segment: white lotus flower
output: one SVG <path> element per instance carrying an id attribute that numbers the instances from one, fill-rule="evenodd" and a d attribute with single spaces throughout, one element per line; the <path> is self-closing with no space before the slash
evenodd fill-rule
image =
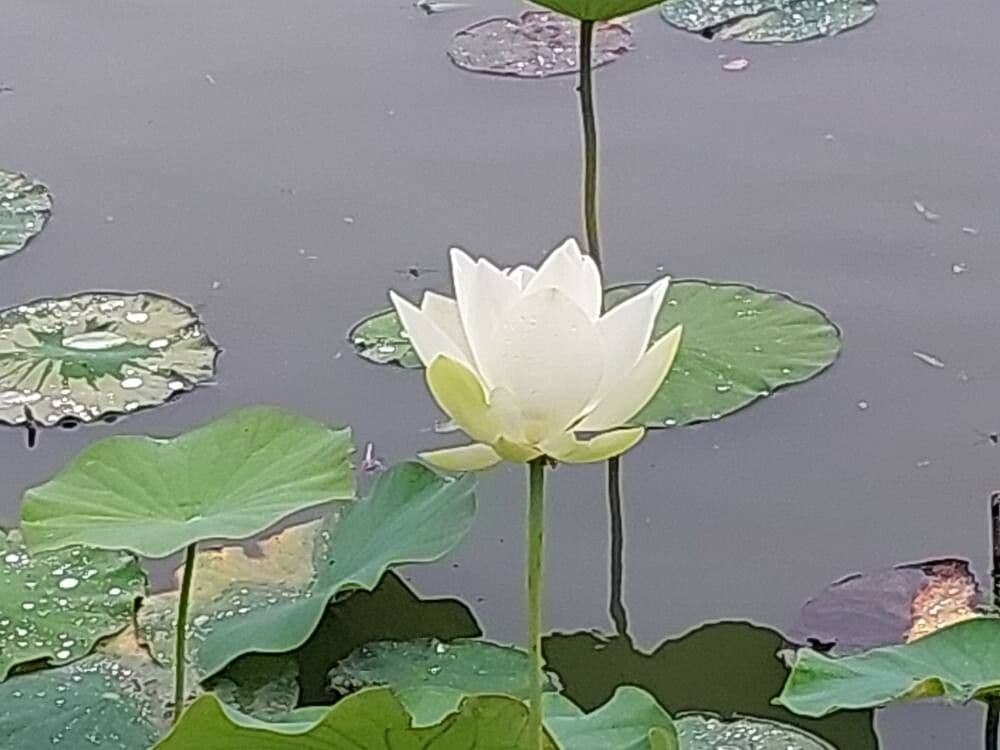
<path id="1" fill-rule="evenodd" d="M 645 429 L 627 425 L 659 389 L 673 362 L 681 337 L 680 325 L 650 345 L 655 320 L 667 291 L 670 278 L 664 278 L 602 315 L 602 279 L 594 261 L 582 253 L 576 241 L 570 238 L 548 256 L 538 269 L 526 266 L 501 270 L 484 258 L 476 261 L 456 247 L 451 254 L 455 299 L 427 291 L 419 308 L 392 291 L 389 295 L 416 353 L 423 362 L 430 391 L 444 412 L 476 442 L 468 445 L 420 454 L 425 461 L 451 472 L 485 469 L 502 461 L 529 462 L 543 455 L 567 464 L 600 461 L 625 452 L 641 439 Z"/>

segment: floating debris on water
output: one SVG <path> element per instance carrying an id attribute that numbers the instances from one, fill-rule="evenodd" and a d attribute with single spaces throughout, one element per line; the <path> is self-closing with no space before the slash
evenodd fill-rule
<path id="1" fill-rule="evenodd" d="M 471 4 L 463 2 L 448 2 L 432 0 L 417 0 L 414 5 L 429 15 L 464 9 L 471 7 Z"/>
<path id="2" fill-rule="evenodd" d="M 365 449 L 365 453 L 361 463 L 361 469 L 366 473 L 373 473 L 384 470 L 386 467 L 384 460 L 382 458 L 375 455 L 375 450 L 373 442 L 368 442 Z"/>
<path id="3" fill-rule="evenodd" d="M 497 17 L 484 20 L 456 33 L 448 54 L 453 63 L 465 70 L 478 73 L 529 78 L 541 78 L 575 73 L 579 70 L 578 51 L 578 21 L 549 11 L 527 11 L 518 18 Z M 612 62 L 633 49 L 631 28 L 626 23 L 609 22 L 596 25 L 593 46 L 593 66 L 598 67 Z"/>
<path id="4" fill-rule="evenodd" d="M 745 58 L 735 58 L 722 64 L 722 70 L 733 72 L 739 72 L 748 69 L 750 65 L 750 61 Z"/>
<path id="5" fill-rule="evenodd" d="M 913 351 L 913 356 L 922 362 L 930 366 L 940 369 L 945 367 L 945 364 L 942 360 L 935 356 L 921 351 Z"/>
<path id="6" fill-rule="evenodd" d="M 940 220 L 940 214 L 934 212 L 928 209 L 925 204 L 918 200 L 914 200 L 913 205 L 914 209 L 926 220 L 929 222 L 936 222 Z"/>

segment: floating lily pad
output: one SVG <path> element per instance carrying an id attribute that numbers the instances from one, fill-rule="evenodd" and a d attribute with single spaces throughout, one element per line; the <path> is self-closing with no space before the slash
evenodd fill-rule
<path id="1" fill-rule="evenodd" d="M 982 617 L 957 623 L 908 644 L 878 648 L 857 655 L 833 658 L 810 649 L 802 649 L 795 653 L 791 674 L 777 702 L 798 714 L 817 717 L 843 709 L 880 707 L 896 701 L 939 697 L 956 704 L 1000 693 L 1000 619 Z"/>
<path id="2" fill-rule="evenodd" d="M 467 532 L 475 513 L 474 480 L 471 476 L 455 479 L 442 477 L 418 463 L 407 463 L 395 466 L 377 479 L 367 496 L 323 520 L 290 528 L 260 544 L 260 555 L 250 559 L 240 547 L 200 553 L 197 563 L 190 613 L 189 658 L 196 671 L 205 676 L 213 674 L 235 658 L 250 652 L 278 653 L 295 649 L 309 638 L 334 596 L 358 589 L 372 590 L 391 566 L 436 560 L 451 550 Z M 138 614 L 141 633 L 158 659 L 168 664 L 172 658 L 176 595 L 172 593 L 149 598 Z"/>
<path id="3" fill-rule="evenodd" d="M 661 14 L 668 23 L 679 28 L 707 36 L 753 43 L 788 43 L 832 36 L 865 23 L 873 18 L 877 9 L 877 0 L 669 0 L 661 4 Z"/>
<path id="4" fill-rule="evenodd" d="M 448 54 L 453 63 L 462 69 L 477 73 L 528 78 L 543 78 L 579 72 L 579 24 L 567 17 L 544 11 L 526 11 L 517 19 L 503 17 L 491 18 L 472 25 L 456 33 Z M 594 67 L 603 66 L 616 60 L 632 49 L 632 31 L 623 23 L 614 22 L 598 24 L 594 33 L 592 58 Z"/>
<path id="5" fill-rule="evenodd" d="M 748 286 L 700 281 L 679 281 L 671 285 L 654 327 L 654 339 L 682 323 L 685 331 L 675 362 L 661 388 L 633 421 L 651 428 L 684 425 L 722 417 L 745 407 L 781 387 L 806 381 L 829 367 L 837 357 L 841 344 L 839 331 L 820 310 L 779 293 L 763 291 Z M 609 307 L 644 289 L 641 285 L 625 285 L 607 291 Z"/>
<path id="6" fill-rule="evenodd" d="M 588 714 L 562 695 L 549 695 L 545 697 L 544 716 L 545 726 L 562 749 L 569 750 L 677 750 L 681 749 L 674 721 L 652 696 L 637 687 L 625 686 L 619 688 L 607 703 Z"/>
<path id="7" fill-rule="evenodd" d="M 679 426 L 719 418 L 743 408 L 785 386 L 806 381 L 828 368 L 836 360 L 841 344 L 839 329 L 818 309 L 779 293 L 763 291 L 748 286 L 696 280 L 678 280 L 671 284 L 653 334 L 658 338 L 678 324 L 684 324 L 684 333 L 674 365 L 659 392 L 637 416 L 635 422 L 651 428 Z M 379 364 L 394 363 L 408 368 L 421 366 L 404 334 L 394 311 L 388 310 L 360 322 L 348 335 L 360 356 Z M 641 291 L 645 286 L 633 283 L 606 290 L 607 305 L 614 305 Z"/>
<path id="8" fill-rule="evenodd" d="M 143 436 L 116 436 L 92 444 L 49 481 L 28 491 L 22 509 L 22 532 L 32 549 L 54 549 L 76 543 L 108 549 L 127 549 L 142 556 L 165 557 L 196 542 L 212 539 L 241 539 L 259 533 L 291 513 L 333 501 L 345 501 L 354 497 L 354 479 L 349 457 L 353 450 L 349 428 L 336 429 L 274 407 L 250 407 L 237 411 L 173 439 L 160 439 Z"/>
<path id="9" fill-rule="evenodd" d="M 709 714 L 689 714 L 674 719 L 682 750 L 779 750 L 836 750 L 834 746 L 798 728 L 772 721 L 751 717 L 739 717 L 728 720 Z"/>
<path id="10" fill-rule="evenodd" d="M 41 232 L 51 212 L 52 202 L 48 189 L 43 185 L 22 174 L 0 169 L 0 259 L 13 254 L 24 248 L 31 238 Z"/>
<path id="11" fill-rule="evenodd" d="M 136 560 L 130 554 L 76 547 L 48 553 L 30 553 L 22 544 L 19 532 L 0 532 L 0 680 L 5 679 L 13 667 L 43 660 L 53 665 L 65 664 L 87 655 L 99 640 L 122 630 L 131 622 L 136 599 L 146 594 L 146 579 Z"/>
<path id="12" fill-rule="evenodd" d="M 112 750 L 143 750 L 152 746 L 166 728 L 167 705 L 164 698 L 169 694 L 170 674 L 147 661 L 125 658 L 114 658 L 98 654 L 58 669 L 44 670 L 14 677 L 0 685 L 0 750 L 23 750 L 54 747 L 63 750 L 92 750 L 96 747 Z"/>
<path id="13" fill-rule="evenodd" d="M 982 601 L 979 585 L 966 560 L 949 558 L 901 565 L 891 569 L 850 576 L 832 584 L 804 605 L 798 623 L 790 632 L 790 640 L 839 656 L 915 640 L 950 624 L 977 616 L 977 610 Z"/>
<path id="14" fill-rule="evenodd" d="M 157 746 L 157 750 L 233 750 L 312 750 L 316 748 L 363 748 L 367 750 L 401 750 L 405 748 L 434 750 L 532 750 L 527 730 L 527 705 L 515 699 L 501 696 L 471 697 L 463 701 L 459 709 L 435 726 L 423 728 L 414 727 L 411 717 L 390 690 L 376 688 L 351 695 L 335 704 L 320 721 L 311 726 L 274 724 L 267 727 L 256 721 L 247 723 L 236 713 L 225 709 L 213 695 L 204 696 L 189 707 L 169 736 Z M 550 740 L 544 742 L 545 750 L 557 750 Z"/>
<path id="15" fill-rule="evenodd" d="M 418 726 L 434 725 L 456 710 L 464 697 L 476 694 L 501 694 L 527 701 L 530 693 L 528 678 L 530 663 L 527 653 L 519 649 L 479 640 L 461 640 L 445 643 L 434 638 L 406 642 L 390 641 L 368 644 L 338 663 L 330 673 L 331 686 L 336 692 L 349 693 L 371 686 L 388 686 L 395 692 Z M 554 690 L 558 687 L 549 681 L 548 689 Z"/>
<path id="16" fill-rule="evenodd" d="M 65 298 L 41 300 L 0 311 L 0 423 L 51 426 L 63 421 L 88 422 L 109 415 L 128 413 L 159 404 L 212 379 L 219 350 L 209 338 L 193 310 L 178 301 L 152 294 L 87 293 Z"/>

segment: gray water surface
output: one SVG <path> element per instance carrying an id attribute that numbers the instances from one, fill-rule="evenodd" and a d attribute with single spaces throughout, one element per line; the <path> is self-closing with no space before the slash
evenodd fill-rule
<path id="1" fill-rule="evenodd" d="M 785 629 L 808 596 L 844 573 L 920 558 L 963 553 L 987 571 L 987 496 L 996 487 L 1000 448 L 976 436 L 1000 427 L 995 309 L 1000 261 L 1000 86 L 996 39 L 1000 7 L 991 0 L 886 2 L 872 24 L 837 39 L 783 48 L 711 43 L 669 28 L 652 11 L 635 18 L 637 50 L 597 73 L 602 149 L 602 215 L 609 280 L 649 279 L 661 265 L 677 276 L 738 280 L 790 293 L 823 307 L 845 330 L 844 355 L 829 373 L 717 423 L 653 435 L 626 458 L 627 599 L 637 640 L 649 647 L 709 619 L 745 618 Z M 0 105 L 0 166 L 28 171 L 50 185 L 57 204 L 50 224 L 25 252 L 0 263 L 0 305 L 94 289 L 156 290 L 197 305 L 223 353 L 217 385 L 111 425 L 44 433 L 36 450 L 25 451 L 23 431 L 0 430 L 1 523 L 15 524 L 22 490 L 43 481 L 92 440 L 116 433 L 174 434 L 244 404 L 271 402 L 354 427 L 358 438 L 392 461 L 447 442 L 429 429 L 438 416 L 419 375 L 365 364 L 353 357 L 343 335 L 352 322 L 384 304 L 390 286 L 415 297 L 423 287 L 447 288 L 446 274 L 431 272 L 414 281 L 398 270 L 411 265 L 444 270 L 448 246 L 458 244 L 504 263 L 534 261 L 568 234 L 580 234 L 578 108 L 572 80 L 520 81 L 473 76 L 455 69 L 443 54 L 455 29 L 520 4 L 493 0 L 464 11 L 428 16 L 401 0 L 5 0 L 0 17 Z M 483 478 L 480 517 L 470 537 L 449 561 L 411 573 L 422 593 L 468 599 L 490 637 L 515 641 L 522 636 L 521 589 L 522 476 L 509 467 Z M 606 520 L 599 467 L 558 470 L 552 483 L 546 620 L 553 629 L 607 629 Z M 978 747 L 978 710 L 916 706 L 884 712 L 879 721 L 884 747 L 902 750 Z M 743 73 L 723 72 L 719 53 L 751 60 Z M 916 199 L 942 217 L 931 224 L 913 208 Z M 945 362 L 937 369 L 913 357 L 915 349 Z"/>

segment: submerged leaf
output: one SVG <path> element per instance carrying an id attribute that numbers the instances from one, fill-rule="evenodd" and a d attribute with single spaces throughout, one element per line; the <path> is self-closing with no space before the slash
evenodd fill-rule
<path id="1" fill-rule="evenodd" d="M 526 11 L 517 19 L 503 17 L 491 18 L 472 25 L 456 33 L 448 54 L 453 63 L 461 68 L 472 72 L 526 78 L 542 78 L 576 73 L 579 69 L 579 24 L 563 16 L 548 12 Z M 592 45 L 592 63 L 595 68 L 613 62 L 632 49 L 632 30 L 622 22 L 600 23 L 595 29 Z"/>
<path id="2" fill-rule="evenodd" d="M 233 750 L 312 750 L 316 748 L 361 748 L 371 750 L 532 750 L 527 729 L 527 705 L 513 698 L 497 696 L 467 698 L 455 712 L 433 727 L 417 728 L 401 703 L 389 689 L 370 689 L 351 695 L 335 704 L 320 720 L 311 726 L 300 723 L 264 725 L 256 721 L 248 722 L 237 713 L 225 709 L 214 696 L 204 696 L 189 707 L 169 736 L 157 746 L 157 750 Z M 556 750 L 550 739 L 544 742 L 545 750 Z"/>
<path id="3" fill-rule="evenodd" d="M 268 721 L 285 721 L 296 708 L 299 698 L 298 669 L 295 660 L 290 656 L 265 656 L 252 654 L 236 660 L 220 673 L 204 683 L 205 689 L 215 694 L 219 699 L 243 713 L 258 719 Z"/>
<path id="4" fill-rule="evenodd" d="M 335 595 L 358 589 L 372 590 L 391 566 L 436 560 L 451 550 L 469 529 L 475 512 L 474 478 L 447 479 L 414 462 L 397 465 L 378 478 L 366 497 L 323 520 L 291 528 L 261 543 L 261 557 L 248 557 L 240 547 L 199 554 L 190 611 L 189 656 L 194 668 L 203 676 L 211 675 L 240 655 L 252 652 L 276 653 L 292 650 L 307 640 Z M 149 598 L 138 614 L 140 630 L 158 659 L 168 664 L 172 657 L 176 593 Z"/>
<path id="5" fill-rule="evenodd" d="M 152 294 L 85 293 L 66 298 L 40 300 L 0 311 L 0 423 L 51 426 L 64 421 L 90 422 L 107 415 L 122 414 L 157 405 L 212 379 L 219 349 L 208 336 L 194 311 L 179 301 Z"/>
<path id="6" fill-rule="evenodd" d="M 877 7 L 877 0 L 668 0 L 661 4 L 661 15 L 671 25 L 709 37 L 755 43 L 787 43 L 832 36 L 865 23 L 874 17 Z"/>
<path id="7" fill-rule="evenodd" d="M 152 746 L 166 727 L 167 707 L 166 698 L 170 693 L 170 674 L 147 661 L 97 654 L 62 668 L 38 671 L 15 677 L 0 685 L 0 750 L 26 750 L 30 748 L 53 747 L 63 750 L 92 750 L 97 747 L 113 750 L 143 750 Z"/>
<path id="8" fill-rule="evenodd" d="M 476 694 L 501 694 L 524 700 L 528 700 L 530 689 L 528 679 L 530 664 L 528 654 L 520 649 L 479 640 L 461 640 L 446 642 L 435 639 L 423 639 L 409 642 L 389 641 L 367 644 L 337 664 L 329 675 L 332 688 L 341 693 L 349 693 L 366 687 L 387 686 L 398 696 L 419 727 L 435 724 L 457 709 L 463 698 Z M 548 689 L 557 689 L 550 681 Z"/>
<path id="9" fill-rule="evenodd" d="M 54 665 L 66 664 L 87 655 L 99 640 L 122 630 L 131 622 L 136 600 L 145 594 L 146 578 L 134 557 L 125 553 L 75 547 L 54 552 L 32 554 L 23 545 L 18 531 L 6 533 L 0 530 L 0 680 L 5 679 L 13 667 L 42 660 Z"/>
<path id="10" fill-rule="evenodd" d="M 832 584 L 803 606 L 799 621 L 790 634 L 791 640 L 837 655 L 855 653 L 876 647 L 901 644 L 929 634 L 949 624 L 976 616 L 981 597 L 978 583 L 966 560 L 942 559 L 901 565 L 891 569 L 850 576 Z"/>
<path id="11" fill-rule="evenodd" d="M 253 407 L 240 410 L 171 440 L 134 436 L 111 437 L 91 445 L 51 480 L 27 492 L 22 510 L 22 530 L 30 547 L 44 550 L 79 544 L 110 549 L 125 548 L 143 556 L 164 557 L 198 541 L 213 539 L 241 539 L 262 531 L 291 513 L 321 504 L 354 498 L 354 479 L 349 459 L 352 449 L 349 428 L 334 429 L 292 413 L 272 407 Z"/>
<path id="12" fill-rule="evenodd" d="M 802 649 L 795 653 L 791 674 L 777 702 L 800 715 L 818 717 L 843 709 L 880 707 L 896 701 L 940 697 L 957 704 L 1000 693 L 1000 619 L 983 617 L 959 622 L 906 645 L 882 647 L 851 656 L 833 658 L 809 649 Z"/>
<path id="13" fill-rule="evenodd" d="M 46 187 L 25 175 L 0 169 L 0 259 L 13 254 L 24 248 L 30 239 L 42 230 L 51 212 L 52 200 Z"/>

